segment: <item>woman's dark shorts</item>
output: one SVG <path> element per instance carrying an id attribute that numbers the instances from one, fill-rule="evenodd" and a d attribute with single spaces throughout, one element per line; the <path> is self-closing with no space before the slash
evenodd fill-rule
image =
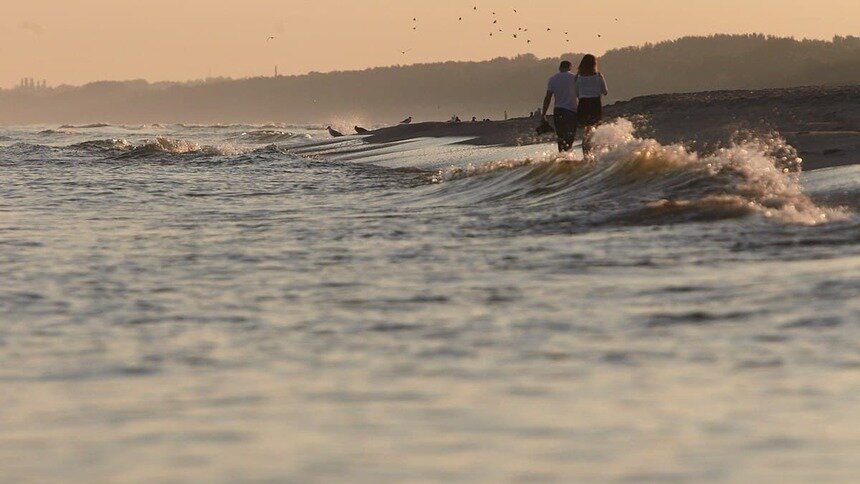
<path id="1" fill-rule="evenodd" d="M 580 98 L 578 108 L 578 125 L 581 127 L 589 127 L 598 125 L 602 119 L 602 107 L 601 98 Z"/>

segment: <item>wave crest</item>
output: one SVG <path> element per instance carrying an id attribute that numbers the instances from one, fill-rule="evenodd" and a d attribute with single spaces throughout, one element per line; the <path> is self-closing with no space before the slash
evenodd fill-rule
<path id="1" fill-rule="evenodd" d="M 802 162 L 794 149 L 778 136 L 750 139 L 707 155 L 700 155 L 679 144 L 663 145 L 655 140 L 635 137 L 631 121 L 621 119 L 598 127 L 594 135 L 595 157 L 589 160 L 577 160 L 571 154 L 549 155 L 539 159 L 502 161 L 439 171 L 433 178 L 435 183 L 450 182 L 461 185 L 458 196 L 466 197 L 469 202 L 519 198 L 529 203 L 565 203 L 575 207 L 588 207 L 589 215 L 607 222 L 635 223 L 639 221 L 659 219 L 667 221 L 708 220 L 738 217 L 755 214 L 787 223 L 811 225 L 848 218 L 848 209 L 819 206 L 803 193 L 800 177 Z"/>
<path id="2" fill-rule="evenodd" d="M 171 155 L 191 155 L 214 156 L 232 156 L 244 153 L 245 151 L 228 143 L 216 146 L 202 145 L 195 142 L 179 139 L 175 139 L 163 137 L 159 137 L 132 148 L 121 156 L 124 158 L 143 158 L 168 154 Z"/>

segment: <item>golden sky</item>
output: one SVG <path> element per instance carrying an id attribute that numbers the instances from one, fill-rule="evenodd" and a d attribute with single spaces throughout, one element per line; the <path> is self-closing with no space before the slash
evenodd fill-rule
<path id="1" fill-rule="evenodd" d="M 283 74 L 350 69 L 449 60 L 479 60 L 530 52 L 545 58 L 570 51 L 601 53 L 612 48 L 702 34 L 758 32 L 783 36 L 829 39 L 834 35 L 860 35 L 860 0 L 599 0 L 595 1 L 549 0 L 229 0 L 1 0 L 0 31 L 0 87 L 12 87 L 22 76 L 46 79 L 52 85 L 110 79 L 187 80 L 215 76 L 241 77 L 271 74 L 276 63 Z"/>

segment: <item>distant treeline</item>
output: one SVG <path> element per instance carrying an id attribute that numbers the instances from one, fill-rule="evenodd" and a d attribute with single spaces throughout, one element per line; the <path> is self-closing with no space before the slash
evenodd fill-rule
<path id="1" fill-rule="evenodd" d="M 523 115 L 538 107 L 544 93 L 546 78 L 556 70 L 560 58 L 539 59 L 532 55 L 502 58 L 481 62 L 451 62 L 378 68 L 356 71 L 235 80 L 223 79 L 188 83 L 98 82 L 83 86 L 33 90 L 17 89 L 0 91 L 0 124 L 117 122 L 138 123 L 174 122 L 203 123 L 269 122 L 324 123 L 358 120 L 365 123 L 392 123 L 411 115 L 417 120 L 477 117 L 499 119 L 506 110 L 510 116 Z M 612 101 L 650 94 L 731 89 L 750 89 L 812 85 L 860 84 L 860 37 L 835 37 L 832 41 L 800 40 L 759 35 L 717 35 L 706 37 L 690 37 L 655 44 L 611 50 L 601 57 L 601 67 L 609 82 Z M 561 56 L 578 62 L 581 53 Z"/>

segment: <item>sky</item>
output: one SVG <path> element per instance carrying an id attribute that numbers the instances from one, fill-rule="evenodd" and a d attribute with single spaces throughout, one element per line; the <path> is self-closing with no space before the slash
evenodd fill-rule
<path id="1" fill-rule="evenodd" d="M 835 35 L 860 35 L 860 0 L 601 0 L 597 1 L 547 0 L 188 0 L 3 0 L 0 18 L 0 87 L 14 87 L 23 76 L 47 80 L 49 85 L 81 84 L 93 81 L 137 79 L 186 81 L 214 76 L 241 77 L 272 75 L 276 64 L 283 75 L 451 60 L 480 60 L 529 53 L 545 58 L 569 52 L 591 52 L 598 55 L 613 48 L 712 33 L 761 33 L 800 38 L 830 39 Z"/>

